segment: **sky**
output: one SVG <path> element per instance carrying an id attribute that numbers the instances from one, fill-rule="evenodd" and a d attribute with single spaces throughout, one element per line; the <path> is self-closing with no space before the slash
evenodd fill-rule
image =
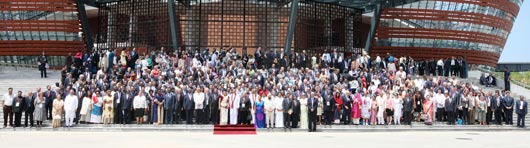
<path id="1" fill-rule="evenodd" d="M 502 53 L 499 60 L 499 63 L 512 62 L 523 62 L 530 63 L 530 23 L 530 2 L 526 0 L 523 4 L 517 17 L 511 32 L 509 36 L 503 52 Z"/>

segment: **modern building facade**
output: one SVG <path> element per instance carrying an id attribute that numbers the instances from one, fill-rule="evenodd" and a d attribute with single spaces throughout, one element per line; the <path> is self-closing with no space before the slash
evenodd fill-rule
<path id="1" fill-rule="evenodd" d="M 162 47 L 178 50 L 229 47 L 250 52 L 259 47 L 266 49 L 276 49 L 285 48 L 287 53 L 293 50 L 307 50 L 314 54 L 334 48 L 351 53 L 359 53 L 363 47 L 373 55 L 384 55 L 388 53 L 398 56 L 410 56 L 417 60 L 425 60 L 454 57 L 465 57 L 470 64 L 495 66 L 503 49 L 519 10 L 524 0 L 168 0 L 112 0 L 0 0 L 0 56 L 28 56 L 37 55 L 44 51 L 51 55 L 61 56 L 79 50 L 105 49 L 138 48 L 145 50 L 157 49 Z M 98 9 L 85 10 L 85 6 L 92 6 Z"/>

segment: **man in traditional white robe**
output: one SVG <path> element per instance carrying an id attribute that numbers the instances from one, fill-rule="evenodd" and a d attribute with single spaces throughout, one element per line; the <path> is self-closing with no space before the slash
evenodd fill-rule
<path id="1" fill-rule="evenodd" d="M 241 99 L 240 94 L 237 93 L 237 89 L 233 89 L 231 94 L 228 95 L 230 109 L 229 112 L 229 119 L 230 125 L 235 125 L 239 122 L 237 122 L 238 116 L 238 112 L 240 100 Z"/>
<path id="2" fill-rule="evenodd" d="M 71 127 L 73 124 L 74 119 L 76 116 L 76 111 L 78 107 L 78 98 L 75 94 L 74 90 L 70 90 L 68 96 L 66 96 L 64 103 L 65 119 L 65 123 L 66 127 Z"/>
<path id="3" fill-rule="evenodd" d="M 283 108 L 283 96 L 281 95 L 279 96 L 275 96 L 274 99 L 274 104 L 276 112 L 275 113 L 275 126 L 276 128 L 280 128 L 284 127 L 284 123 Z"/>
<path id="4" fill-rule="evenodd" d="M 257 89 L 253 89 L 249 96 L 251 103 L 251 114 L 252 118 L 251 120 L 251 124 L 256 124 L 255 113 L 255 108 L 254 110 L 255 106 L 254 108 L 255 103 L 258 99 L 259 95 L 256 90 Z"/>

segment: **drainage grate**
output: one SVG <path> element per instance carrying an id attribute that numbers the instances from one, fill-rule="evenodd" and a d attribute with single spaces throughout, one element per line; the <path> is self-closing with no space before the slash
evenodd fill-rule
<path id="1" fill-rule="evenodd" d="M 472 140 L 472 138 L 455 138 L 458 140 Z"/>

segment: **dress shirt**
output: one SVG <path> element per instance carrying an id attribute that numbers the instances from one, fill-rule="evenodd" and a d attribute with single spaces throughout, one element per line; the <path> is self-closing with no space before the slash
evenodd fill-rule
<path id="1" fill-rule="evenodd" d="M 203 104 L 205 97 L 204 93 L 195 93 L 194 92 L 193 97 L 195 104 L 195 109 L 201 109 L 203 108 Z"/>
<path id="2" fill-rule="evenodd" d="M 12 106 L 12 104 L 14 100 L 15 96 L 14 94 L 10 95 L 7 93 L 6 93 L 3 98 L 4 102 L 4 104 L 2 105 L 8 106 Z"/>
<path id="3" fill-rule="evenodd" d="M 438 108 L 444 108 L 445 106 L 445 98 L 444 94 L 438 93 L 440 94 L 435 94 L 434 98 L 435 96 L 436 106 Z"/>

